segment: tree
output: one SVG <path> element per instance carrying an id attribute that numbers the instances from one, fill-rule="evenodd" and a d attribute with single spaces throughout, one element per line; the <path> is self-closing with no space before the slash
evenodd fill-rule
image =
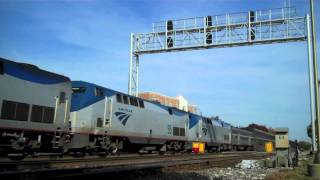
<path id="1" fill-rule="evenodd" d="M 299 149 L 303 151 L 307 151 L 310 150 L 311 146 L 311 143 L 306 141 L 299 141 L 298 144 Z"/>
<path id="2" fill-rule="evenodd" d="M 308 136 L 312 141 L 312 126 L 310 122 L 310 125 L 307 126 L 307 132 Z"/>
<path id="3" fill-rule="evenodd" d="M 310 141 L 314 141 L 312 139 L 312 127 L 311 122 L 307 127 L 307 131 L 308 137 L 312 140 Z M 318 139 L 317 134 L 318 134 L 316 131 L 316 138 L 315 136 L 316 142 L 317 144 L 317 137 Z M 317 120 L 315 123 L 317 124 Z"/>

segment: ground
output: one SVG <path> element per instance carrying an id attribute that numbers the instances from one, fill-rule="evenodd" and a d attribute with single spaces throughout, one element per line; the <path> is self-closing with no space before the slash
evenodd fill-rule
<path id="1" fill-rule="evenodd" d="M 255 180 L 263 179 L 270 180 L 312 180 L 312 178 L 307 176 L 307 164 L 312 162 L 312 156 L 305 154 L 299 158 L 299 166 L 295 168 L 266 168 L 254 167 L 249 169 L 236 167 L 222 168 L 193 169 L 186 170 L 168 171 L 156 172 L 138 175 L 131 179 L 138 180 L 154 180 L 152 179 L 161 180 L 248 180 L 246 179 Z"/>
<path id="2" fill-rule="evenodd" d="M 308 155 L 305 155 L 299 159 L 299 166 L 295 168 L 291 169 L 281 169 L 277 172 L 270 174 L 266 177 L 266 180 L 306 180 L 311 180 L 314 178 L 309 177 L 307 173 L 307 165 L 313 161 L 313 160 L 312 156 Z"/>

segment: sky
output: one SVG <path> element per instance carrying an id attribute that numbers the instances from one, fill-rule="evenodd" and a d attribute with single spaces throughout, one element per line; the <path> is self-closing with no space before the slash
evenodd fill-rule
<path id="1" fill-rule="evenodd" d="M 57 1 L 51 0 L 0 0 L 0 57 L 22 62 L 34 64 L 44 69 L 68 76 L 73 80 L 84 80 L 127 93 L 130 50 L 130 33 L 152 32 L 152 23 L 162 20 L 193 17 L 279 8 L 284 4 L 282 0 L 114 0 L 79 0 Z M 187 100 L 198 107 L 202 114 L 208 116 L 217 115 L 223 120 L 237 126 L 245 126 L 251 123 L 261 124 L 270 127 L 289 127 L 290 139 L 307 140 L 306 127 L 310 122 L 310 104 L 308 74 L 307 42 L 291 42 L 288 43 L 227 48 L 146 55 L 140 56 L 139 83 L 139 90 L 157 92 L 171 96 L 183 95 Z M 308 0 L 291 0 L 291 5 L 296 7 L 298 15 L 304 16 L 309 10 Z M 320 45 L 320 13 L 319 2 L 316 2 L 316 27 L 318 35 L 318 52 Z"/>

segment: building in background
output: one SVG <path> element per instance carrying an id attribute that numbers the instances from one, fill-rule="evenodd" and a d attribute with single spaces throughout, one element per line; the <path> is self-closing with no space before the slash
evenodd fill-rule
<path id="1" fill-rule="evenodd" d="M 266 132 L 271 134 L 275 134 L 275 133 L 274 129 L 266 127 L 265 125 L 261 125 L 253 123 L 249 125 L 248 125 L 247 129 L 258 129 L 258 130 Z"/>
<path id="2" fill-rule="evenodd" d="M 154 101 L 167 106 L 175 107 L 178 109 L 180 109 L 189 112 L 195 113 L 197 112 L 197 108 L 196 106 L 189 103 L 184 97 L 180 95 L 176 97 L 170 97 L 159 93 L 151 92 L 142 92 L 138 94 L 139 97 L 147 100 Z"/>

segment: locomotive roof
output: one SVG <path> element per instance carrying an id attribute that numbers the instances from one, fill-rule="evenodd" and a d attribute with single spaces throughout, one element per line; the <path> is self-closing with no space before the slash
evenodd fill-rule
<path id="1" fill-rule="evenodd" d="M 68 77 L 54 73 L 41 69 L 34 65 L 25 63 L 17 62 L 6 59 L 0 57 L 0 63 L 2 66 L 2 72 L 11 76 L 24 80 L 36 83 L 45 84 L 53 84 L 65 82 L 70 81 Z"/>
<path id="2" fill-rule="evenodd" d="M 78 101 L 74 103 L 72 103 L 72 108 L 71 106 L 72 111 L 75 111 L 82 108 L 87 106 L 91 104 L 99 101 L 105 98 L 103 97 L 105 96 L 109 97 L 116 94 L 125 95 L 129 97 L 133 97 L 141 100 L 149 102 L 158 106 L 165 109 L 171 108 L 171 107 L 166 106 L 156 102 L 147 100 L 137 97 L 129 95 L 125 93 L 110 89 L 96 84 L 84 81 L 72 81 L 72 87 L 84 87 L 88 88 L 92 90 L 95 88 L 99 88 L 104 91 L 104 96 L 102 97 L 95 97 L 94 94 L 90 93 L 91 94 L 85 94 L 85 97 L 90 100 L 86 101 L 86 103 L 82 102 L 76 100 L 78 99 L 73 98 L 73 101 Z M 175 111 L 177 111 L 177 109 L 172 108 Z"/>
<path id="3" fill-rule="evenodd" d="M 144 101 L 149 102 L 156 105 L 166 109 L 171 108 L 173 111 L 187 113 L 190 113 L 176 108 L 174 107 L 167 106 L 160 103 L 154 101 L 148 100 L 138 97 L 133 96 L 119 91 L 114 90 L 104 87 L 101 86 L 93 83 L 82 81 L 72 81 L 72 86 L 75 87 L 79 87 L 83 86 L 93 88 L 95 87 L 100 88 L 104 91 L 106 96 L 111 96 L 115 94 L 125 95 L 129 97 L 133 97 Z"/>

